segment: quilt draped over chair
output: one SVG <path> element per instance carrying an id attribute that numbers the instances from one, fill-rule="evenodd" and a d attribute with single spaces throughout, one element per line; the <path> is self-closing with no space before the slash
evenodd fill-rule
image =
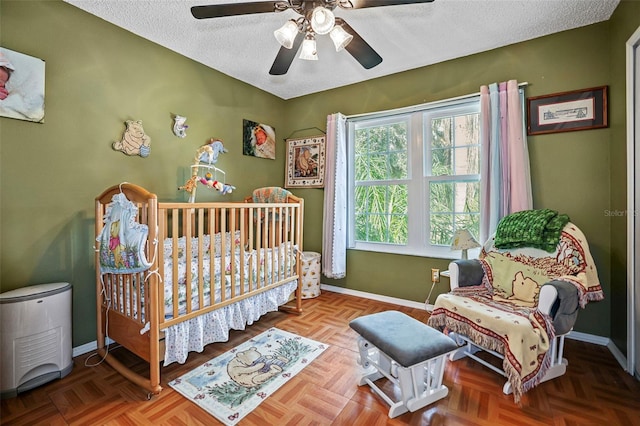
<path id="1" fill-rule="evenodd" d="M 541 286 L 550 281 L 561 281 L 569 283 L 577 289 L 578 305 L 584 308 L 589 301 L 598 301 L 604 298 L 594 263 L 585 236 L 573 223 L 564 220 L 563 216 L 545 211 L 539 214 L 547 218 L 540 221 L 547 225 L 537 227 L 543 234 L 547 226 L 554 227 L 559 216 L 561 221 L 566 223 L 558 235 L 554 250 L 549 252 L 539 248 L 526 247 L 526 242 L 507 248 L 496 248 L 496 240 L 505 239 L 505 234 L 497 234 L 485 243 L 479 258 L 483 271 L 482 282 L 478 285 L 462 286 L 438 297 L 428 324 L 435 328 L 464 335 L 482 347 L 504 355 L 503 370 L 513 389 L 515 402 L 519 401 L 522 394 L 541 382 L 551 362 L 550 345 L 556 335 L 556 327 L 562 327 L 561 334 L 568 333 L 577 317 L 577 311 L 568 313 L 563 323 L 538 310 L 538 298 Z M 511 217 L 506 215 L 501 222 L 509 223 Z M 515 214 L 525 216 L 532 211 L 524 211 Z"/>

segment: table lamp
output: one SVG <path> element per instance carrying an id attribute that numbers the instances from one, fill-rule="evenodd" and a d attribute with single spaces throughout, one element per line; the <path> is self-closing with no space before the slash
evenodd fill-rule
<path id="1" fill-rule="evenodd" d="M 462 250 L 462 259 L 468 259 L 468 255 L 467 250 L 475 248 L 480 247 L 480 245 L 475 239 L 471 233 L 466 229 L 457 229 L 454 235 L 453 240 L 451 247 L 451 250 Z"/>

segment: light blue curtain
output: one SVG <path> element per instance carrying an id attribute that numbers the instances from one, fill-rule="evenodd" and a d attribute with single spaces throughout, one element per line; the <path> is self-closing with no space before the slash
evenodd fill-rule
<path id="1" fill-rule="evenodd" d="M 347 193 L 348 189 L 347 172 L 346 125 L 346 117 L 339 113 L 328 115 L 325 154 L 325 179 L 323 217 L 323 237 L 322 274 L 329 278 L 338 279 L 346 276 L 347 217 Z"/>
<path id="2" fill-rule="evenodd" d="M 481 194 L 485 199 L 484 208 L 481 213 L 480 236 L 481 241 L 485 241 L 494 233 L 501 218 L 508 214 L 533 208 L 528 147 L 523 125 L 523 96 L 515 79 L 507 82 L 495 83 L 481 87 L 480 94 L 481 110 L 480 114 L 481 136 Z"/>

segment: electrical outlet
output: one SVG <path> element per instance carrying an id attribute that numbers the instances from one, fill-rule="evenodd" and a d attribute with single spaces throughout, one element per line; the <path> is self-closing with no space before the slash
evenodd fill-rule
<path id="1" fill-rule="evenodd" d="M 436 268 L 432 268 L 431 271 L 431 279 L 433 283 L 438 283 L 440 280 L 440 270 Z"/>

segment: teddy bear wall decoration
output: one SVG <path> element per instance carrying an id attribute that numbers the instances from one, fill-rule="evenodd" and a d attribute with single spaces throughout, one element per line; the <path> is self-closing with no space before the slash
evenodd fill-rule
<path id="1" fill-rule="evenodd" d="M 126 127 L 121 140 L 114 142 L 112 146 L 114 150 L 119 151 L 131 156 L 134 155 L 139 155 L 142 157 L 147 157 L 150 152 L 150 147 L 151 139 L 144 131 L 141 120 L 127 120 L 125 123 Z"/>

